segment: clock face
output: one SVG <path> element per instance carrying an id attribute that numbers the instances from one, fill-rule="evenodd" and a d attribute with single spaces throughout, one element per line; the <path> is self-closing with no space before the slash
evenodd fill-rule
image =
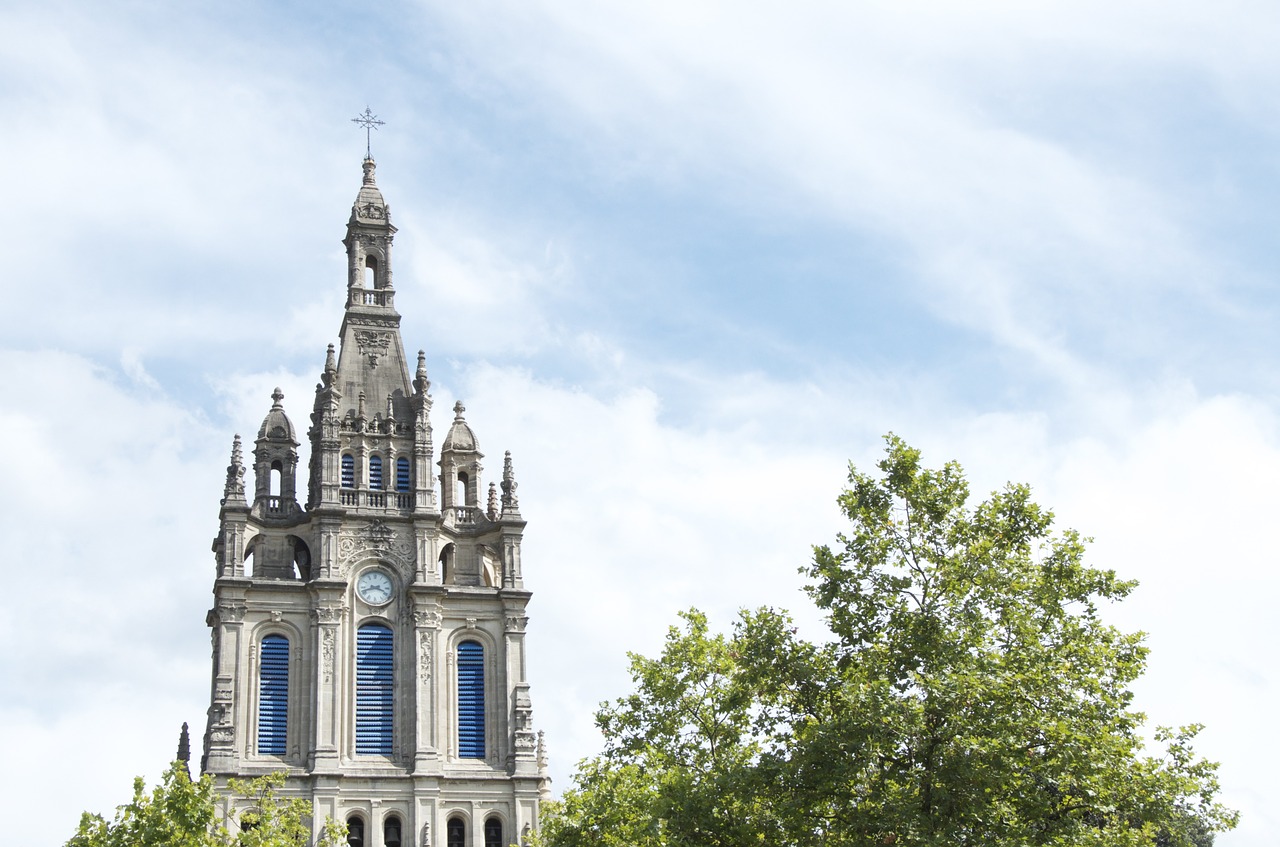
<path id="1" fill-rule="evenodd" d="M 381 605 L 390 601 L 393 591 L 393 585 L 391 580 L 386 574 L 379 570 L 368 570 L 358 578 L 356 586 L 357 593 L 360 598 L 371 605 Z"/>

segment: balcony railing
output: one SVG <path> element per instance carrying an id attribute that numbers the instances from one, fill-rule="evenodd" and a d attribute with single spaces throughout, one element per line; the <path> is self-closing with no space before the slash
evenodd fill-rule
<path id="1" fill-rule="evenodd" d="M 379 490 L 357 489 L 339 489 L 339 503 L 344 506 L 363 509 L 393 511 L 403 511 L 412 510 L 414 506 L 414 494 L 410 492 L 398 492 Z"/>
<path id="2" fill-rule="evenodd" d="M 351 305 L 361 305 L 390 307 L 394 305 L 394 291 L 390 289 L 374 289 L 350 288 Z"/>

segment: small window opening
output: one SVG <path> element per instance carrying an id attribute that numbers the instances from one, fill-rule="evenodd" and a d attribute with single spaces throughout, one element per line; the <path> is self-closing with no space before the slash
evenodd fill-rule
<path id="1" fill-rule="evenodd" d="M 383 487 L 383 465 L 382 458 L 377 455 L 372 455 L 369 460 L 369 488 L 380 491 Z"/>
<path id="2" fill-rule="evenodd" d="M 503 847 L 502 828 L 502 823 L 497 817 L 491 817 L 486 820 L 484 828 L 484 841 L 485 847 Z"/>
<path id="3" fill-rule="evenodd" d="M 457 480 L 455 490 L 455 505 L 460 506 L 468 505 L 467 498 L 467 489 L 468 477 L 466 473 L 460 472 L 457 476 Z"/>
<path id="4" fill-rule="evenodd" d="M 347 843 L 350 847 L 364 847 L 365 843 L 364 834 L 364 822 L 362 818 L 353 814 L 347 821 L 348 834 Z"/>
<path id="5" fill-rule="evenodd" d="M 383 841 L 384 847 L 402 847 L 401 832 L 401 823 L 398 817 L 391 816 L 387 818 L 384 824 L 384 828 Z"/>
<path id="6" fill-rule="evenodd" d="M 376 288 L 377 272 L 377 259 L 372 256 L 366 256 L 363 280 L 364 288 L 369 289 Z"/>
<path id="7" fill-rule="evenodd" d="M 439 557 L 439 562 L 441 570 L 441 581 L 445 584 L 452 584 L 454 577 L 454 545 L 450 543 L 445 545 Z"/>
<path id="8" fill-rule="evenodd" d="M 409 460 L 405 457 L 399 457 L 396 461 L 396 490 L 399 492 L 408 492 L 410 489 L 410 465 Z"/>
<path id="9" fill-rule="evenodd" d="M 272 462 L 270 473 L 269 494 L 274 497 L 280 497 L 281 490 L 282 463 L 278 460 Z"/>
<path id="10" fill-rule="evenodd" d="M 449 819 L 446 826 L 446 847 L 466 847 L 466 826 L 464 821 L 459 818 L 455 817 Z"/>
<path id="11" fill-rule="evenodd" d="M 341 486 L 344 488 L 354 488 L 354 458 L 349 454 L 344 454 L 341 459 Z"/>

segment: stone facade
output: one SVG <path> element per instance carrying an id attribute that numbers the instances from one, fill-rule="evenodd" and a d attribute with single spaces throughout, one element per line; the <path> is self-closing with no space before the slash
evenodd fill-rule
<path id="1" fill-rule="evenodd" d="M 325 815 L 350 823 L 365 847 L 453 846 L 490 847 L 500 828 L 501 845 L 519 842 L 537 827 L 540 803 L 550 793 L 544 751 L 532 727 L 525 652 L 528 593 L 523 586 L 520 552 L 523 528 L 511 458 L 506 454 L 499 490 L 492 482 L 482 503 L 482 453 L 460 403 L 435 461 L 429 384 L 423 352 L 411 379 L 394 304 L 391 213 L 375 181 L 375 162 L 365 159 L 363 183 L 347 224 L 348 292 L 337 354 L 330 345 L 311 414 L 309 479 L 305 507 L 297 502 L 298 439 L 278 388 L 252 448 L 252 497 L 246 497 L 244 448 L 235 436 L 221 505 L 212 611 L 213 673 L 202 769 L 220 781 L 287 769 L 286 794 L 314 800 L 317 830 Z M 370 646 L 381 636 L 382 652 Z"/>

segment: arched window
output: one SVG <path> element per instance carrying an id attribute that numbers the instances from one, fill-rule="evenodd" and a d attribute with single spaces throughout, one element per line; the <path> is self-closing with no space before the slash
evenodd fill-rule
<path id="1" fill-rule="evenodd" d="M 374 455 L 369 457 L 369 488 L 380 491 L 383 487 L 383 462 L 381 456 Z"/>
<path id="2" fill-rule="evenodd" d="M 402 838 L 401 833 L 402 829 L 400 819 L 393 815 L 387 817 L 384 823 L 383 843 L 384 847 L 402 847 Z"/>
<path id="3" fill-rule="evenodd" d="M 468 505 L 467 499 L 468 475 L 463 472 L 458 472 L 455 491 L 455 506 L 463 506 Z"/>
<path id="4" fill-rule="evenodd" d="M 459 644 L 457 650 L 458 694 L 458 746 L 460 758 L 485 759 L 484 692 L 484 651 L 482 645 L 474 641 L 464 641 Z"/>
<path id="5" fill-rule="evenodd" d="M 289 643 L 283 635 L 269 634 L 262 639 L 259 658 L 259 696 L 257 752 L 264 755 L 285 755 L 287 743 L 288 675 Z"/>
<path id="6" fill-rule="evenodd" d="M 448 820 L 446 826 L 446 847 L 466 847 L 466 824 L 461 818 L 453 817 Z"/>
<path id="7" fill-rule="evenodd" d="M 377 259 L 373 256 L 365 256 L 365 272 L 363 281 L 365 289 L 372 289 L 377 287 Z"/>
<path id="8" fill-rule="evenodd" d="M 341 458 L 341 488 L 355 488 L 354 475 L 354 458 L 349 454 L 343 454 Z"/>
<path id="9" fill-rule="evenodd" d="M 347 826 L 348 830 L 347 843 L 351 847 L 364 847 L 365 843 L 364 834 L 364 821 L 359 815 L 351 815 L 347 820 Z"/>
<path id="10" fill-rule="evenodd" d="M 485 847 L 504 847 L 502 833 L 502 822 L 496 817 L 491 817 L 486 820 L 484 827 L 484 841 Z"/>
<path id="11" fill-rule="evenodd" d="M 365 625 L 357 631 L 356 679 L 356 754 L 389 755 L 393 752 L 393 638 L 391 629 L 381 625 Z"/>
<path id="12" fill-rule="evenodd" d="M 411 480 L 410 479 L 410 464 L 408 458 L 404 457 L 399 457 L 396 461 L 396 490 L 399 492 L 406 492 L 410 491 Z"/>
<path id="13" fill-rule="evenodd" d="M 281 481 L 283 465 L 281 461 L 276 460 L 271 463 L 269 485 L 269 495 L 277 497 L 281 495 Z"/>

